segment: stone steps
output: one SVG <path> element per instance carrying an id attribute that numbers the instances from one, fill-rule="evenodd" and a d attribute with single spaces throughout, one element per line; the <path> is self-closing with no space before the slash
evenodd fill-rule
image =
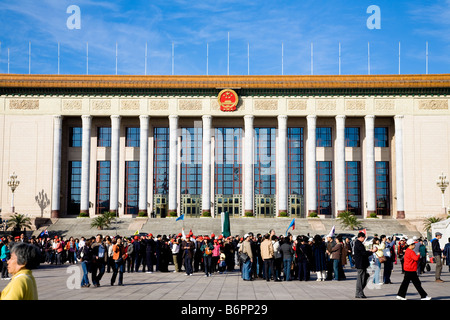
<path id="1" fill-rule="evenodd" d="M 187 234 L 191 229 L 195 235 L 208 235 L 212 234 L 221 235 L 221 218 L 187 218 L 183 221 L 178 221 L 174 218 L 123 218 L 113 222 L 108 229 L 100 230 L 90 227 L 92 219 L 88 218 L 65 218 L 54 220 L 52 224 L 38 228 L 32 234 L 38 236 L 46 228 L 50 236 L 58 235 L 65 237 L 93 236 L 99 233 L 103 235 L 109 235 L 132 236 L 136 231 L 142 234 L 148 233 L 166 235 L 178 233 L 184 228 Z M 248 232 L 266 234 L 270 229 L 274 229 L 277 235 L 284 235 L 292 219 L 288 218 L 246 218 L 230 218 L 231 235 L 242 235 Z M 368 235 L 379 234 L 390 235 L 394 233 L 403 233 L 409 236 L 422 236 L 415 226 L 406 220 L 384 219 L 361 219 L 363 226 L 367 231 Z M 295 230 L 288 230 L 295 235 L 307 235 L 314 236 L 315 234 L 326 235 L 334 225 L 337 233 L 357 233 L 357 231 L 346 230 L 342 228 L 339 220 L 335 219 L 295 219 Z"/>

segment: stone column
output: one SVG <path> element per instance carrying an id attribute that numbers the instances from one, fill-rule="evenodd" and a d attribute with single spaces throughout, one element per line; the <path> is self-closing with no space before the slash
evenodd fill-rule
<path id="1" fill-rule="evenodd" d="M 52 189 L 51 216 L 53 218 L 59 218 L 60 210 L 60 199 L 61 177 L 61 153 L 62 131 L 62 123 L 63 117 L 60 115 L 55 115 L 53 118 L 53 125 L 54 123 L 53 132 L 53 166 Z"/>
<path id="2" fill-rule="evenodd" d="M 90 149 L 91 133 L 91 129 L 92 117 L 89 115 L 83 115 L 82 118 L 82 163 L 81 186 L 80 212 L 89 214 L 89 193 L 90 171 Z"/>
<path id="3" fill-rule="evenodd" d="M 148 179 L 148 158 L 149 146 L 148 142 L 149 126 L 149 115 L 140 115 L 140 148 L 139 171 L 139 201 L 138 205 L 139 211 L 147 213 L 147 207 Z"/>
<path id="4" fill-rule="evenodd" d="M 244 190 L 245 195 L 244 202 L 244 213 L 251 213 L 253 216 L 254 208 L 254 147 L 254 129 L 253 125 L 254 117 L 253 115 L 244 115 L 244 127 L 245 133 L 243 154 L 244 158 L 243 160 L 244 164 Z"/>
<path id="5" fill-rule="evenodd" d="M 119 161 L 120 139 L 120 115 L 113 115 L 109 118 L 111 118 L 111 171 L 110 194 L 110 212 L 114 213 L 118 213 L 118 206 L 119 198 L 118 200 L 119 186 Z"/>
<path id="6" fill-rule="evenodd" d="M 278 183 L 278 213 L 284 212 L 288 212 L 288 172 L 287 168 L 288 164 L 287 159 L 287 150 L 288 146 L 287 137 L 287 115 L 280 115 L 277 117 L 278 121 L 278 136 L 277 159 L 278 163 L 276 165 L 278 169 L 278 177 L 277 175 Z"/>
<path id="7" fill-rule="evenodd" d="M 308 214 L 312 212 L 317 212 L 317 187 L 316 164 L 316 125 L 317 115 L 307 115 L 307 130 L 308 134 L 307 139 L 307 157 L 306 168 L 307 188 L 306 192 L 307 196 L 308 207 Z"/>
<path id="8" fill-rule="evenodd" d="M 395 150 L 396 166 L 396 170 L 397 208 L 397 219 L 405 219 L 404 196 L 404 181 L 403 158 L 403 121 L 404 115 L 397 115 L 394 117 L 395 127 Z"/>
<path id="9" fill-rule="evenodd" d="M 345 121 L 346 115 L 336 115 L 336 143 L 335 147 L 336 161 L 336 177 L 337 179 L 336 184 L 337 206 L 337 217 L 342 212 L 346 211 L 346 200 L 345 161 Z"/>
<path id="10" fill-rule="evenodd" d="M 202 115 L 203 127 L 203 132 L 202 143 L 203 141 L 202 150 L 202 212 L 210 212 L 211 208 L 211 137 L 212 115 Z"/>
<path id="11" fill-rule="evenodd" d="M 169 184 L 168 207 L 168 213 L 173 212 L 177 212 L 177 175 L 178 153 L 178 115 L 170 115 L 169 118 Z"/>
<path id="12" fill-rule="evenodd" d="M 374 131 L 375 115 L 366 115 L 365 118 L 365 129 L 366 133 L 365 154 L 364 161 L 365 159 L 365 167 L 366 175 L 364 179 L 365 183 L 367 211 L 367 216 L 372 213 L 376 212 L 375 189 L 375 167 L 374 144 Z"/>

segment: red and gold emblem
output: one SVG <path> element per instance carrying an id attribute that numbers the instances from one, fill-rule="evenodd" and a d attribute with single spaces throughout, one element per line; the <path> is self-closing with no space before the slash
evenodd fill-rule
<path id="1" fill-rule="evenodd" d="M 230 89 L 224 89 L 219 93 L 218 98 L 218 102 L 220 106 L 220 110 L 223 111 L 235 111 L 238 103 L 238 96 L 236 92 L 234 90 Z"/>

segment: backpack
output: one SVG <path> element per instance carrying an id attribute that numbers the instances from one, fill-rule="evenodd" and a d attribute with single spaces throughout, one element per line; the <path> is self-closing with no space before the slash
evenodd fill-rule
<path id="1" fill-rule="evenodd" d="M 207 245 L 205 248 L 205 254 L 207 255 L 211 255 L 212 253 L 212 252 L 211 248 Z"/>

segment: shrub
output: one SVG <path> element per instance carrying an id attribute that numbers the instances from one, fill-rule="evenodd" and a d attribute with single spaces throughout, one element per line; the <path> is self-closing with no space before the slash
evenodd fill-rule
<path id="1" fill-rule="evenodd" d="M 137 216 L 140 217 L 146 217 L 147 216 L 147 212 L 145 211 L 139 211 Z"/>
<path id="2" fill-rule="evenodd" d="M 211 217 L 211 212 L 208 210 L 206 210 L 202 212 L 202 217 Z"/>
<path id="3" fill-rule="evenodd" d="M 246 216 L 244 217 L 253 217 L 253 212 L 251 211 L 245 211 L 244 215 Z"/>
<path id="4" fill-rule="evenodd" d="M 80 212 L 78 217 L 82 218 L 87 217 L 89 217 L 89 213 L 85 212 Z"/>
<path id="5" fill-rule="evenodd" d="M 308 218 L 318 218 L 318 216 L 317 212 L 311 212 L 308 214 Z"/>
<path id="6" fill-rule="evenodd" d="M 368 217 L 369 218 L 378 218 L 376 212 L 371 212 Z"/>
<path id="7" fill-rule="evenodd" d="M 287 211 L 283 211 L 285 210 L 279 212 L 279 217 L 288 217 L 288 215 Z"/>
<path id="8" fill-rule="evenodd" d="M 352 230 L 359 229 L 360 229 L 362 224 L 361 223 L 353 213 L 348 211 L 343 211 L 345 212 L 340 213 L 338 217 L 339 221 L 340 219 L 341 225 L 345 228 L 343 229 L 348 228 Z"/>

